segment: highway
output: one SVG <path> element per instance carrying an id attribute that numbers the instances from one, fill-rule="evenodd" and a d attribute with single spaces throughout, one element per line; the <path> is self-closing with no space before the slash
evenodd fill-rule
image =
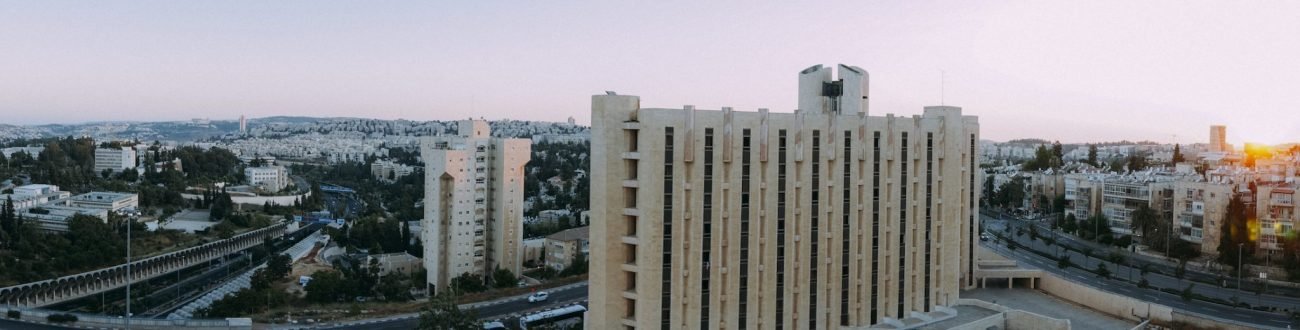
<path id="1" fill-rule="evenodd" d="M 1012 251 L 1000 242 L 984 241 L 983 245 L 1003 255 L 1018 261 L 1027 268 L 1038 268 L 1058 275 L 1069 280 L 1084 283 L 1106 291 L 1169 306 L 1173 308 L 1214 317 L 1267 327 L 1282 328 L 1300 326 L 1300 322 L 1296 322 L 1281 313 L 1273 313 L 1235 307 L 1199 300 L 1185 301 L 1180 296 L 1162 291 L 1154 287 L 1171 288 L 1180 292 L 1190 284 L 1195 284 L 1192 291 L 1197 294 L 1229 301 L 1234 299 L 1257 306 L 1260 302 L 1280 308 L 1294 309 L 1300 305 L 1300 299 L 1270 295 L 1258 295 L 1237 290 L 1198 283 L 1152 272 L 1145 276 L 1152 288 L 1141 288 L 1136 285 L 1140 278 L 1140 270 L 1128 266 L 1086 257 L 1082 254 L 1055 246 L 1050 247 L 1040 239 L 1031 241 L 1028 232 L 1021 236 L 1014 233 L 1007 235 L 1001 231 L 1008 225 L 1017 228 L 1026 224 L 990 218 L 983 218 L 986 230 L 993 233 L 1005 235 L 1023 246 Z M 1066 269 L 1059 268 L 1057 261 L 1026 250 L 1026 247 L 1053 255 L 1067 254 L 1073 266 Z M 1108 279 L 1102 278 L 1090 271 L 1103 261 L 1112 274 Z M 1095 250 L 1093 256 L 1105 258 L 1111 250 Z"/>
<path id="2" fill-rule="evenodd" d="M 486 321 L 497 320 L 507 324 L 514 322 L 514 318 L 534 312 L 581 302 L 585 304 L 587 300 L 587 286 L 585 281 L 580 284 L 557 290 L 545 290 L 551 294 L 547 302 L 529 303 L 526 295 L 522 295 L 489 303 L 485 305 L 480 304 L 472 308 L 479 318 Z M 382 330 L 398 330 L 413 329 L 419 326 L 419 315 L 411 314 L 376 320 L 367 320 L 336 326 L 321 326 L 314 329 L 363 330 L 377 329 Z"/>

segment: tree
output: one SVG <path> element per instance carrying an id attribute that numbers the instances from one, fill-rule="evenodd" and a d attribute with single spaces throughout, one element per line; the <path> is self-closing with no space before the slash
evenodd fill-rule
<path id="1" fill-rule="evenodd" d="M 498 268 L 493 272 L 492 277 L 493 287 L 498 288 L 507 288 L 514 287 L 518 280 L 514 273 L 507 269 Z"/>
<path id="2" fill-rule="evenodd" d="M 484 283 L 483 277 L 477 274 L 465 273 L 456 277 L 451 280 L 451 286 L 456 292 L 465 293 L 475 293 L 488 290 Z"/>
<path id="3" fill-rule="evenodd" d="M 1099 262 L 1095 270 L 1094 271 L 1097 275 L 1098 277 L 1105 278 L 1109 279 L 1110 275 L 1110 272 L 1106 266 L 1107 265 L 1103 262 Z"/>
<path id="4" fill-rule="evenodd" d="M 1141 171 L 1145 169 L 1148 165 L 1147 164 L 1146 157 L 1135 153 L 1130 155 L 1127 159 L 1126 165 L 1129 171 Z"/>
<path id="5" fill-rule="evenodd" d="M 1095 167 L 1099 167 L 1097 155 L 1098 151 L 1097 146 L 1092 144 L 1088 145 L 1087 159 L 1087 163 Z"/>
<path id="6" fill-rule="evenodd" d="M 349 300 L 353 297 L 348 296 L 351 292 L 345 288 L 346 283 L 341 273 L 335 271 L 323 270 L 312 273 L 311 280 L 304 289 L 308 292 L 305 298 L 309 301 L 320 303 L 330 303 Z"/>
<path id="7" fill-rule="evenodd" d="M 1220 243 L 1218 247 L 1218 261 L 1222 264 L 1236 268 L 1239 263 L 1243 264 L 1247 263 L 1254 250 L 1254 244 L 1249 238 L 1249 233 L 1247 213 L 1248 211 L 1239 195 L 1233 195 L 1226 209 L 1223 223 L 1220 227 Z M 1238 254 L 1247 260 L 1238 260 Z"/>
<path id="8" fill-rule="evenodd" d="M 1183 289 L 1180 295 L 1183 301 L 1190 301 L 1193 299 L 1194 295 L 1193 289 L 1195 285 L 1196 284 L 1188 284 L 1188 286 Z"/>
<path id="9" fill-rule="evenodd" d="M 456 297 L 450 293 L 439 293 L 430 299 L 429 303 L 424 307 L 420 315 L 420 323 L 418 329 L 423 330 L 442 330 L 471 329 L 481 327 L 478 323 L 476 313 L 459 309 L 456 303 Z"/>
<path id="10" fill-rule="evenodd" d="M 1181 163 L 1185 161 L 1184 157 L 1181 153 L 1180 146 L 1177 144 L 1175 144 L 1172 157 L 1171 160 L 1172 164 L 1177 164 Z"/>
<path id="11" fill-rule="evenodd" d="M 268 259 L 268 267 L 266 268 L 271 279 L 276 280 L 283 280 L 289 275 L 292 270 L 291 259 L 288 255 L 282 254 L 278 254 Z"/>
<path id="12" fill-rule="evenodd" d="M 1145 204 L 1141 204 L 1131 214 L 1131 224 L 1132 229 L 1141 233 L 1143 242 L 1150 246 L 1155 239 L 1148 234 L 1159 225 L 1160 220 L 1157 212 Z M 1163 237 L 1168 236 L 1168 233 L 1164 233 Z"/>
<path id="13" fill-rule="evenodd" d="M 1065 269 L 1071 266 L 1072 265 L 1070 259 L 1071 258 L 1067 255 L 1061 255 L 1058 259 L 1058 268 Z"/>

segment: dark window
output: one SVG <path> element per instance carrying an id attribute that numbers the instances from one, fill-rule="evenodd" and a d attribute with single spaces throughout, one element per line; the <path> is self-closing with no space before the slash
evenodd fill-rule
<path id="1" fill-rule="evenodd" d="M 786 145 L 787 137 L 786 130 L 778 130 L 778 155 L 777 206 L 777 259 L 776 270 L 777 274 L 775 328 L 779 330 L 783 330 L 785 310 L 784 297 L 785 282 L 786 212 L 786 197 L 787 149 Z"/>
<path id="2" fill-rule="evenodd" d="M 703 212 L 702 222 L 703 226 L 702 259 L 701 300 L 701 329 L 709 329 L 710 299 L 711 257 L 713 197 L 713 190 L 714 132 L 712 128 L 705 128 L 705 135 Z"/>
<path id="3" fill-rule="evenodd" d="M 809 329 L 817 329 L 817 312 L 818 292 L 818 256 L 820 212 L 819 208 L 820 164 L 820 133 L 817 129 L 812 134 L 811 177 L 811 196 L 810 251 L 809 266 L 810 274 L 808 291 L 809 295 Z"/>
<path id="4" fill-rule="evenodd" d="M 926 243 L 924 260 L 925 264 L 924 298 L 924 302 L 922 306 L 928 312 L 930 308 L 931 290 L 931 260 L 932 238 L 931 234 L 932 218 L 932 193 L 933 171 L 933 133 L 927 133 L 926 156 L 926 192 L 925 203 L 926 207 L 925 212 L 925 241 Z"/>
<path id="5" fill-rule="evenodd" d="M 673 175 L 674 129 L 670 127 L 665 127 L 665 148 L 663 174 L 663 216 L 662 263 L 661 328 L 667 330 L 671 328 L 672 255 L 673 245 Z"/>
<path id="6" fill-rule="evenodd" d="M 873 154 L 872 199 L 872 233 L 871 286 L 871 318 L 868 323 L 874 324 L 878 322 L 879 275 L 880 227 L 880 173 L 881 167 L 880 156 L 881 152 L 880 145 L 880 132 L 876 131 L 873 135 Z"/>
<path id="7" fill-rule="evenodd" d="M 749 272 L 749 261 L 750 193 L 751 184 L 750 180 L 751 162 L 751 134 L 749 129 L 742 129 L 742 146 L 741 189 L 740 240 L 739 305 L 738 329 L 745 329 L 747 324 L 747 315 Z"/>
<path id="8" fill-rule="evenodd" d="M 842 229 L 840 234 L 842 246 L 841 283 L 840 324 L 847 327 L 849 320 L 848 304 L 849 300 L 849 279 L 850 265 L 849 261 L 850 241 L 851 232 L 850 229 L 850 203 L 851 145 L 851 132 L 845 130 L 844 135 L 843 156 L 841 160 L 843 164 L 842 181 Z"/>
<path id="9" fill-rule="evenodd" d="M 899 237 L 898 298 L 897 312 L 896 317 L 900 319 L 904 317 L 906 309 L 906 263 L 907 243 L 906 239 L 907 225 L 907 209 L 908 163 L 908 132 L 901 132 L 900 171 L 899 182 L 900 192 L 898 237 Z"/>
<path id="10" fill-rule="evenodd" d="M 968 155 L 970 163 L 968 190 L 969 196 L 968 202 L 971 208 L 968 226 L 969 237 L 968 242 L 969 245 L 967 249 L 968 271 L 967 277 L 968 281 L 973 281 L 974 263 L 973 252 L 975 249 L 977 240 L 976 225 L 977 220 L 976 215 L 976 208 L 978 203 L 975 197 L 975 192 L 976 178 L 974 169 L 978 168 L 975 160 L 976 150 L 976 139 L 975 134 L 971 134 L 969 141 L 969 151 Z"/>

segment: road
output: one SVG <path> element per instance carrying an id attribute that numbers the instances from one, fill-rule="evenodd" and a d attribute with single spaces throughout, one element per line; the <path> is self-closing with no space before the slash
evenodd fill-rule
<path id="1" fill-rule="evenodd" d="M 498 303 L 472 308 L 481 320 L 498 320 L 508 324 L 507 319 L 515 318 L 536 311 L 587 301 L 587 286 L 584 281 L 583 284 L 559 290 L 548 290 L 550 297 L 547 302 L 535 303 L 529 303 L 526 299 L 527 295 L 520 295 Z M 419 326 L 418 315 L 405 315 L 386 319 L 365 321 L 361 323 L 328 327 L 322 327 L 317 329 L 364 330 L 376 329 L 383 330 L 398 330 L 413 329 Z"/>
<path id="2" fill-rule="evenodd" d="M 1003 244 L 985 241 L 981 244 L 1003 255 L 1019 261 L 1026 267 L 1037 268 L 1056 274 L 1072 281 L 1082 282 L 1106 291 L 1169 306 L 1176 309 L 1252 324 L 1280 328 L 1300 326 L 1285 315 L 1229 306 L 1200 300 L 1185 301 L 1178 295 L 1165 292 L 1155 288 L 1140 288 L 1135 284 L 1142 276 L 1139 269 L 1086 257 L 1082 254 L 1055 246 L 1049 247 L 1041 239 L 1031 241 L 1028 233 L 1022 236 L 1013 234 L 1007 236 L 1019 243 L 1022 247 L 1014 250 L 1008 249 Z M 1291 303 L 1295 298 L 1247 293 L 1237 290 L 1196 283 L 1192 289 L 1194 293 L 1227 301 L 1234 299 L 1254 305 L 1263 302 L 1268 305 L 1291 309 L 1300 304 Z M 1181 291 L 1193 282 L 1155 273 L 1148 273 L 1145 277 L 1152 287 L 1170 288 Z M 1057 261 L 1026 250 L 1026 247 L 1054 255 L 1067 254 L 1073 266 L 1066 269 L 1059 268 Z M 996 219 L 984 218 L 986 231 L 998 233 L 1009 224 L 1014 227 L 1024 225 Z M 1102 278 L 1090 271 L 1103 261 L 1112 274 L 1109 278 Z M 1094 255 L 1105 256 L 1109 251 L 1099 249 Z"/>

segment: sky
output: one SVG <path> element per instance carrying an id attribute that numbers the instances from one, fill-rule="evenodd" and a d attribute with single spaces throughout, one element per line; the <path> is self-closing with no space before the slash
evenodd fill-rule
<path id="1" fill-rule="evenodd" d="M 644 107 L 680 107 L 794 110 L 798 71 L 813 65 L 849 64 L 865 68 L 871 75 L 871 114 L 919 115 L 924 105 L 954 105 L 979 118 L 984 139 L 1042 138 L 1067 142 L 1134 140 L 1189 143 L 1206 142 L 1211 124 L 1227 124 L 1230 144 L 1300 142 L 1300 3 L 1273 1 L 846 1 L 842 2 L 666 1 L 0 1 L 0 124 L 31 124 L 142 120 L 232 119 L 283 115 L 425 120 L 476 118 L 590 122 L 590 96 L 608 91 L 640 96 Z"/>

